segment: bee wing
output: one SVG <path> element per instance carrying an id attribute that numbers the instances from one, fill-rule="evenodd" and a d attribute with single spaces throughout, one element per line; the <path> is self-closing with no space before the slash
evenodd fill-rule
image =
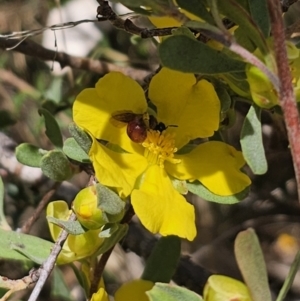
<path id="1" fill-rule="evenodd" d="M 117 111 L 113 113 L 111 119 L 110 117 L 110 122 L 115 126 L 119 128 L 123 127 L 124 126 L 135 118 L 136 114 L 135 114 L 131 111 L 124 110 L 122 111 Z"/>

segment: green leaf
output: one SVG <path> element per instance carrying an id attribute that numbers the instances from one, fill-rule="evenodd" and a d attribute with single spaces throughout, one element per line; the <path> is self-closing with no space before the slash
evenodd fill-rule
<path id="1" fill-rule="evenodd" d="M 161 237 L 155 246 L 151 254 L 147 260 L 145 268 L 141 278 L 147 280 L 154 282 L 162 282 L 169 283 L 175 271 L 180 257 L 181 251 L 181 239 L 178 237 L 173 235 L 171 236 Z"/>
<path id="2" fill-rule="evenodd" d="M 19 233 L 12 231 L 7 231 L 0 229 L 1 244 L 0 245 L 0 259 L 15 260 L 22 261 L 30 265 L 32 261 L 33 262 L 40 264 L 45 261 L 50 254 L 52 248 L 54 244 L 48 241 L 30 235 Z"/>
<path id="3" fill-rule="evenodd" d="M 97 253 L 99 255 L 104 253 L 117 244 L 126 234 L 128 230 L 128 224 L 119 224 L 118 227 L 118 229 L 112 233 L 112 235 L 108 238 L 106 238 L 98 250 Z M 101 232 L 100 235 L 101 237 Z"/>
<path id="4" fill-rule="evenodd" d="M 87 154 L 79 145 L 74 138 L 69 138 L 65 140 L 63 148 L 63 152 L 64 152 L 66 156 L 76 161 L 83 163 L 91 163 L 91 162 L 88 155 Z"/>
<path id="5" fill-rule="evenodd" d="M 261 109 L 257 106 L 253 105 L 249 110 L 245 119 L 244 122 L 241 133 L 241 138 L 240 140 L 243 154 L 246 161 L 250 167 L 254 174 L 260 175 L 265 173 L 268 167 L 262 140 L 262 133 L 260 117 L 261 113 Z"/>
<path id="6" fill-rule="evenodd" d="M 111 215 L 116 215 L 123 212 L 123 211 L 125 207 L 125 202 L 114 192 L 100 183 L 96 183 L 96 187 L 98 202 L 98 208 L 99 208 L 106 213 L 107 213 Z"/>
<path id="7" fill-rule="evenodd" d="M 219 100 L 220 98 L 221 106 L 221 112 L 225 112 L 229 110 L 231 106 L 232 102 L 231 98 L 227 90 L 224 85 L 219 82 L 215 85 L 214 85 L 216 93 L 217 93 Z"/>
<path id="8" fill-rule="evenodd" d="M 6 220 L 4 212 L 4 187 L 3 182 L 1 176 L 0 177 L 0 229 L 7 230 L 11 230 L 10 226 L 9 225 Z"/>
<path id="9" fill-rule="evenodd" d="M 92 140 L 91 139 L 85 131 L 84 131 L 74 123 L 71 123 L 69 126 L 69 131 L 81 148 L 88 154 L 92 144 Z"/>
<path id="10" fill-rule="evenodd" d="M 191 38 L 194 39 L 194 35 L 189 28 L 185 27 L 186 26 L 182 26 L 178 28 L 173 30 L 172 33 L 174 35 L 186 35 L 186 36 Z"/>
<path id="11" fill-rule="evenodd" d="M 54 146 L 58 148 L 62 148 L 63 146 L 63 140 L 61 132 L 58 124 L 54 117 L 48 110 L 42 108 L 38 110 L 39 114 L 44 116 L 45 120 L 46 132 L 45 132 L 47 136 Z"/>
<path id="12" fill-rule="evenodd" d="M 285 280 L 283 285 L 276 300 L 277 301 L 283 301 L 288 292 L 291 287 L 297 273 L 299 269 L 300 265 L 300 251 L 298 251 L 293 262 L 289 271 L 289 273 Z"/>
<path id="13" fill-rule="evenodd" d="M 151 301 L 203 301 L 202 297 L 191 291 L 185 288 L 177 286 L 173 286 L 169 284 L 161 283 L 156 283 L 152 289 L 146 293 Z"/>
<path id="14" fill-rule="evenodd" d="M 23 143 L 18 146 L 17 147 L 15 151 L 17 160 L 21 163 L 28 166 L 35 167 L 40 167 L 41 163 L 41 160 L 43 156 L 43 155 L 48 152 L 40 148 L 29 143 Z"/>
<path id="15" fill-rule="evenodd" d="M 73 174 L 69 160 L 63 152 L 58 150 L 52 150 L 42 157 L 41 162 L 41 168 L 44 174 L 52 180 L 60 182 L 69 179 L 72 175 Z"/>
<path id="16" fill-rule="evenodd" d="M 250 36 L 245 35 L 243 28 L 238 27 L 234 32 L 234 36 L 236 40 L 237 43 L 244 48 L 251 52 L 254 52 L 257 47 L 256 46 L 253 42 L 249 37 Z"/>
<path id="17" fill-rule="evenodd" d="M 79 221 L 77 221 L 61 220 L 51 216 L 47 216 L 46 219 L 47 217 L 48 222 L 52 223 L 60 227 L 68 232 L 69 234 L 76 235 L 84 234 L 86 231 L 82 226 Z"/>
<path id="18" fill-rule="evenodd" d="M 263 0 L 251 0 L 250 2 L 249 0 L 250 12 L 252 17 L 254 21 L 260 29 L 266 39 L 270 34 L 270 25 L 269 14 L 267 5 L 267 1 Z"/>
<path id="19" fill-rule="evenodd" d="M 262 301 L 260 300 L 268 301 L 272 300 L 268 284 L 268 280 L 266 268 L 262 251 L 260 247 L 258 239 L 253 229 L 250 228 L 246 230 L 239 233 L 236 238 L 234 246 L 234 250 L 237 262 L 240 270 L 243 276 L 243 278 L 251 294 L 253 301 Z"/>
<path id="20" fill-rule="evenodd" d="M 256 46 L 260 49 L 263 54 L 268 54 L 268 48 L 264 36 L 247 11 L 240 5 L 236 1 L 232 0 L 228 0 L 226 1 L 222 0 L 218 0 L 218 7 L 221 13 L 226 16 L 236 24 L 240 26 L 243 30 L 245 35 L 247 35 Z"/>
<path id="21" fill-rule="evenodd" d="M 214 20 L 211 15 L 208 11 L 204 1 L 194 0 L 188 0 L 190 1 L 182 0 L 178 0 L 176 1 L 179 7 L 195 15 L 211 24 L 214 24 Z"/>
<path id="22" fill-rule="evenodd" d="M 231 196 L 222 196 L 216 195 L 211 192 L 204 186 L 200 183 L 200 182 L 196 181 L 192 183 L 187 183 L 187 187 L 189 191 L 195 194 L 208 201 L 224 204 L 233 204 L 237 203 L 242 200 L 248 195 L 249 191 L 249 187 L 246 188 L 246 189 L 239 193 Z"/>
<path id="23" fill-rule="evenodd" d="M 216 50 L 199 41 L 190 38 L 184 35 L 174 35 L 163 41 L 159 48 L 159 52 L 162 64 L 166 67 L 184 72 L 208 74 L 214 74 L 231 72 L 244 71 L 245 69 L 245 63 L 238 60 L 232 59 L 223 53 Z"/>
<path id="24" fill-rule="evenodd" d="M 61 300 L 62 299 L 65 301 L 71 301 L 75 300 L 71 297 L 70 290 L 66 284 L 65 280 L 64 279 L 64 275 L 60 269 L 56 266 L 55 266 L 53 270 L 52 276 L 53 281 L 52 282 L 51 296 L 54 297 L 55 297 Z"/>

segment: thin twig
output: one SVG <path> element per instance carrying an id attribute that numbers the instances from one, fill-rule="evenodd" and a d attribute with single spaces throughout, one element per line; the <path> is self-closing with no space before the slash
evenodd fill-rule
<path id="1" fill-rule="evenodd" d="M 68 236 L 68 232 L 64 230 L 62 230 L 58 238 L 51 251 L 51 253 L 47 259 L 40 267 L 35 273 L 35 276 L 37 276 L 38 280 L 28 300 L 29 301 L 36 301 L 46 281 L 54 267 L 57 258 L 61 250 L 64 243 Z M 73 212 L 68 220 L 70 221 L 74 221 L 76 220 L 76 216 Z"/>
<path id="2" fill-rule="evenodd" d="M 111 63 L 104 62 L 99 60 L 96 60 L 69 55 L 63 52 L 58 52 L 45 48 L 31 40 L 25 40 L 20 44 L 12 50 L 46 61 L 55 61 L 59 62 L 62 68 L 66 66 L 70 66 L 71 68 L 85 70 L 94 72 L 100 74 L 105 74 L 111 71 L 117 71 L 121 72 L 126 75 L 131 77 L 136 80 L 142 82 L 143 80 L 150 72 L 145 70 L 132 68 L 133 67 L 125 67 L 117 66 Z M 15 46 L 16 40 L 8 40 L 0 37 L 0 48 L 4 49 Z"/>
<path id="3" fill-rule="evenodd" d="M 33 270 L 31 270 L 28 275 L 20 279 L 14 280 L 8 278 L 3 276 L 0 276 L 0 287 L 3 289 L 10 289 L 1 297 L 0 301 L 5 301 L 14 293 L 21 290 L 25 290 L 27 288 L 33 283 L 35 283 L 38 279 L 36 278 Z"/>
<path id="4" fill-rule="evenodd" d="M 55 182 L 52 186 L 50 190 L 47 192 L 39 203 L 33 214 L 25 223 L 22 227 L 21 229 L 21 233 L 25 233 L 25 234 L 29 233 L 30 230 L 35 221 L 39 218 L 41 213 L 46 206 L 49 202 L 51 198 L 55 192 L 61 184 L 61 182 Z"/>
<path id="5" fill-rule="evenodd" d="M 274 39 L 274 49 L 280 83 L 280 101 L 287 130 L 293 161 L 298 190 L 298 197 L 300 197 L 300 145 L 299 141 L 300 133 L 300 120 L 293 88 L 291 72 L 289 67 L 287 55 L 284 31 L 281 7 L 279 0 L 268 0 L 268 7 L 271 23 L 271 28 Z"/>

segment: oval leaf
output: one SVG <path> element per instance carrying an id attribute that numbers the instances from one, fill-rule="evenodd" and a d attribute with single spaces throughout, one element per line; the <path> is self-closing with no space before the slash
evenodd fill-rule
<path id="1" fill-rule="evenodd" d="M 243 276 L 243 278 L 251 294 L 253 301 L 262 301 L 260 300 L 268 301 L 272 300 L 268 284 L 268 280 L 266 268 L 262 251 L 260 247 L 258 239 L 253 229 L 252 228 L 246 230 L 239 233 L 236 238 L 234 246 L 234 250 L 237 262 L 240 270 Z"/>
<path id="2" fill-rule="evenodd" d="M 268 167 L 262 140 L 262 134 L 260 117 L 261 113 L 261 109 L 256 106 L 252 106 L 248 112 L 243 125 L 240 142 L 241 142 L 242 151 L 246 161 L 250 167 L 254 174 L 260 175 L 265 173 Z"/>
<path id="3" fill-rule="evenodd" d="M 57 150 L 53 150 L 47 153 L 41 160 L 41 168 L 44 174 L 48 177 L 55 181 L 56 181 L 60 182 L 70 178 L 72 175 L 72 171 L 70 163 L 68 159 L 62 151 Z"/>
<path id="4" fill-rule="evenodd" d="M 250 1 L 249 2 L 249 6 L 251 15 L 254 21 L 260 29 L 266 39 L 270 34 L 270 22 L 268 9 L 267 5 L 267 1 L 256 0 L 252 0 Z"/>
<path id="5" fill-rule="evenodd" d="M 249 14 L 237 1 L 231 0 L 223 1 L 225 0 L 218 0 L 218 7 L 221 13 L 225 15 L 236 24 L 240 26 L 244 32 L 244 34 L 248 36 L 255 45 L 260 49 L 263 54 L 268 54 L 268 48 L 264 36 Z M 261 1 L 264 2 L 266 1 Z"/>
<path id="6" fill-rule="evenodd" d="M 248 195 L 249 191 L 249 187 L 247 188 L 243 191 L 235 195 L 229 196 L 222 196 L 216 195 L 211 192 L 204 186 L 203 186 L 200 182 L 196 181 L 192 183 L 187 183 L 187 187 L 189 191 L 195 194 L 208 201 L 214 202 L 222 204 L 233 204 L 237 203 L 242 200 Z"/>
<path id="7" fill-rule="evenodd" d="M 50 141 L 52 142 L 54 146 L 58 148 L 62 148 L 63 146 L 63 140 L 61 132 L 57 122 L 54 117 L 48 110 L 42 108 L 38 110 L 39 114 L 44 116 L 45 120 L 46 131 L 45 132 Z"/>
<path id="8" fill-rule="evenodd" d="M 96 187 L 98 202 L 98 207 L 103 211 L 111 215 L 116 215 L 123 212 L 125 206 L 125 202 L 114 192 L 100 183 L 96 183 Z"/>
<path id="9" fill-rule="evenodd" d="M 60 227 L 70 234 L 75 235 L 80 235 L 85 233 L 86 231 L 82 226 L 79 221 L 77 221 L 61 220 L 51 216 L 48 216 L 46 217 L 48 221 Z"/>
<path id="10" fill-rule="evenodd" d="M 1 244 L 0 245 L 0 259 L 6 259 L 17 260 L 22 261 L 28 263 L 34 262 L 40 264 L 45 261 L 50 254 L 52 248 L 54 244 L 48 241 L 30 235 L 19 233 L 12 231 L 7 231 L 0 229 Z"/>
<path id="11" fill-rule="evenodd" d="M 211 24 L 214 24 L 214 21 L 210 13 L 209 13 L 205 4 L 204 1 L 194 0 L 188 0 L 190 1 L 182 0 L 178 0 L 176 1 L 179 7 L 195 15 Z"/>
<path id="12" fill-rule="evenodd" d="M 92 144 L 92 141 L 88 134 L 80 128 L 74 123 L 71 123 L 69 126 L 69 131 L 70 133 L 74 138 L 80 147 L 88 154 Z"/>
<path id="13" fill-rule="evenodd" d="M 152 289 L 146 293 L 151 301 L 199 301 L 203 300 L 202 297 L 191 291 L 185 288 L 177 286 L 173 286 L 168 284 L 160 283 L 156 283 Z"/>
<path id="14" fill-rule="evenodd" d="M 23 143 L 16 147 L 16 152 L 15 150 L 17 160 L 21 163 L 28 166 L 35 167 L 40 167 L 41 163 L 41 160 L 46 151 L 38 147 L 28 143 Z"/>
<path id="15" fill-rule="evenodd" d="M 79 145 L 74 138 L 69 138 L 65 140 L 63 148 L 63 152 L 67 155 L 66 156 L 76 161 L 83 163 L 91 163 L 91 162 L 88 155 L 87 154 Z"/>
<path id="16" fill-rule="evenodd" d="M 161 237 L 155 246 L 151 254 L 147 260 L 145 268 L 142 276 L 141 277 L 142 279 L 151 281 L 152 282 L 162 282 L 169 283 L 175 271 L 180 257 L 181 251 L 181 241 L 179 237 L 175 236 L 167 236 L 165 237 Z"/>
<path id="17" fill-rule="evenodd" d="M 214 74 L 232 72 L 245 71 L 245 63 L 238 60 L 232 59 L 225 54 L 214 49 L 201 42 L 184 35 L 175 35 L 163 41 L 159 48 L 159 52 L 162 64 L 167 67 L 173 69 L 184 72 L 207 74 Z"/>

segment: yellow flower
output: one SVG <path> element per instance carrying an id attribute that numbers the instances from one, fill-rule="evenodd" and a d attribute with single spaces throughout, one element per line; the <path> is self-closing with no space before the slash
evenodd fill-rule
<path id="1" fill-rule="evenodd" d="M 69 234 L 68 237 L 63 246 L 63 248 L 59 255 L 57 260 L 57 264 L 65 264 L 91 256 L 99 248 L 102 243 L 104 239 L 98 237 L 100 230 L 89 230 L 83 234 L 77 235 L 73 235 Z M 50 203 L 47 207 L 47 216 L 51 216 L 61 220 L 68 220 L 72 210 L 69 210 L 68 205 L 65 201 L 55 201 Z M 62 229 L 58 226 L 53 224 L 54 223 L 49 223 L 49 227 L 52 239 L 56 241 Z"/>
<path id="2" fill-rule="evenodd" d="M 239 281 L 229 277 L 221 275 L 214 275 L 210 276 L 205 286 L 203 296 L 204 301 L 228 301 L 233 300 L 246 301 L 250 301 L 252 300 L 248 289 L 245 284 Z"/>
<path id="3" fill-rule="evenodd" d="M 128 126 L 125 122 L 122 127 L 117 126 L 113 117 L 121 112 L 131 112 L 144 116 L 148 109 L 147 102 L 142 89 L 136 82 L 120 73 L 114 72 L 108 74 L 98 81 L 95 88 L 85 89 L 78 95 L 73 108 L 73 117 L 76 124 L 84 129 L 91 135 L 93 142 L 89 155 L 93 163 L 98 180 L 105 186 L 114 187 L 121 197 L 126 197 L 131 194 L 131 199 L 134 209 L 144 226 L 154 233 L 159 233 L 163 235 L 175 235 L 191 240 L 196 236 L 194 209 L 172 185 L 171 177 L 183 180 L 193 181 L 198 180 L 213 193 L 224 196 L 232 195 L 242 191 L 250 184 L 250 179 L 239 170 L 245 163 L 241 153 L 230 146 L 220 142 L 208 142 L 198 145 L 190 153 L 175 154 L 191 140 L 198 138 L 204 138 L 212 136 L 219 127 L 220 102 L 211 83 L 204 79 L 197 81 L 193 74 L 183 73 L 164 68 L 153 77 L 149 86 L 149 98 L 155 106 L 157 111 L 156 118 L 166 126 L 166 130 L 148 129 L 146 140 L 141 143 L 135 143 L 129 137 L 127 131 Z M 116 150 L 115 145 L 120 146 L 124 151 Z M 98 140 L 110 142 L 107 144 L 98 142 Z"/>
<path id="4" fill-rule="evenodd" d="M 151 290 L 154 285 L 154 283 L 150 281 L 140 279 L 138 280 L 134 280 L 130 282 L 123 284 L 116 292 L 114 298 L 115 296 L 115 301 L 149 301 L 149 299 L 146 293 L 147 291 Z"/>

